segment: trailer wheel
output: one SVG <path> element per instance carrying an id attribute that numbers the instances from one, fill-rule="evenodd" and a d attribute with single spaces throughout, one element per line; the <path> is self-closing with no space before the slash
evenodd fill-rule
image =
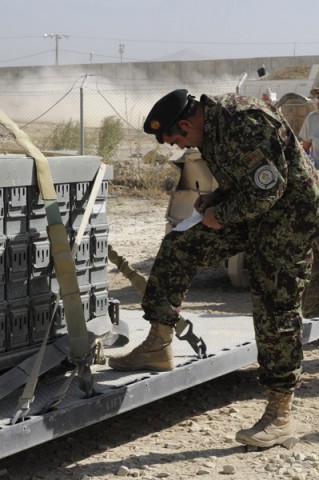
<path id="1" fill-rule="evenodd" d="M 228 275 L 231 282 L 234 287 L 239 288 L 245 288 L 249 287 L 249 274 L 246 267 L 245 260 L 245 253 L 240 253 L 230 258 L 229 259 L 227 264 L 228 270 Z"/>

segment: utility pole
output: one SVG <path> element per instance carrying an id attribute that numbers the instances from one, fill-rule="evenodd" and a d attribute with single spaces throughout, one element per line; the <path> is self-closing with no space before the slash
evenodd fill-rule
<path id="1" fill-rule="evenodd" d="M 120 58 L 121 63 L 122 63 L 123 57 L 125 46 L 124 44 L 119 44 L 119 48 Z"/>
<path id="2" fill-rule="evenodd" d="M 55 65 L 59 65 L 59 41 L 63 38 L 69 38 L 69 36 L 68 35 L 58 34 L 44 34 L 44 38 L 54 38 L 55 40 Z"/>

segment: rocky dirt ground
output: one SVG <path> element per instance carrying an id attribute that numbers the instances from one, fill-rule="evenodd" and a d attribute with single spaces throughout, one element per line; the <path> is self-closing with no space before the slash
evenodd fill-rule
<path id="1" fill-rule="evenodd" d="M 163 478 L 174 480 L 186 480 L 203 477 L 209 479 L 229 478 L 235 480 L 275 479 L 314 480 L 319 478 L 319 421 L 317 396 L 319 392 L 319 362 L 316 343 L 305 347 L 304 376 L 303 386 L 296 392 L 293 411 L 299 442 L 290 450 L 279 446 L 267 450 L 247 449 L 234 441 L 235 434 L 238 429 L 252 425 L 262 414 L 265 404 L 264 394 L 256 379 L 256 365 L 252 365 L 164 399 L 134 410 L 0 461 L 0 478 L 16 480 L 104 480 L 122 477 L 152 480 Z M 167 198 L 158 199 L 123 197 L 119 196 L 110 200 L 110 241 L 113 247 L 141 272 L 147 276 L 165 229 L 165 214 Z M 184 306 L 184 310 L 246 314 L 250 314 L 250 299 L 248 290 L 236 290 L 231 285 L 223 267 L 200 272 L 194 280 Z M 123 308 L 133 309 L 140 308 L 140 295 L 111 263 L 109 269 L 110 295 L 119 299 Z"/>

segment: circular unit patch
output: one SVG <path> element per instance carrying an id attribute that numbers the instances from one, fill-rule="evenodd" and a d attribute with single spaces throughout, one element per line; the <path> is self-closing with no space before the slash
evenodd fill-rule
<path id="1" fill-rule="evenodd" d="M 150 124 L 152 129 L 155 130 L 159 130 L 160 126 L 160 122 L 157 120 L 151 120 Z"/>
<path id="2" fill-rule="evenodd" d="M 254 179 L 256 184 L 259 188 L 265 189 L 269 189 L 273 187 L 277 182 L 278 175 L 277 174 L 271 167 L 267 165 L 264 165 L 260 167 L 255 171 Z"/>

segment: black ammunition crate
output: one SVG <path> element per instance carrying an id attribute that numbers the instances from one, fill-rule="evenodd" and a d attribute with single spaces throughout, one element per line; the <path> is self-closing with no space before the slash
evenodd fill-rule
<path id="1" fill-rule="evenodd" d="M 0 183 L 0 370 L 7 368 L 29 355 L 30 350 L 37 350 L 45 334 L 51 319 L 59 289 L 54 270 L 49 239 L 47 233 L 47 220 L 45 208 L 37 183 L 35 163 L 33 159 L 24 155 L 0 155 L 1 178 Z M 113 178 L 113 169 L 108 165 L 79 248 L 74 260 L 85 319 L 88 321 L 99 316 L 107 317 L 108 305 L 107 253 L 108 237 L 108 181 Z M 100 163 L 100 158 L 93 156 L 55 156 L 48 158 L 55 188 L 62 222 L 65 225 L 71 249 L 80 227 Z M 60 299 L 50 334 L 51 341 L 66 331 L 63 303 Z"/>

